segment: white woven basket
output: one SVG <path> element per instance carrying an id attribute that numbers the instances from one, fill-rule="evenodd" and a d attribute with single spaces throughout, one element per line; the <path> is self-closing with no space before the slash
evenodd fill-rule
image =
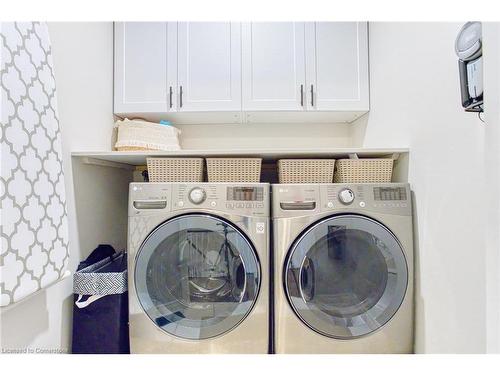
<path id="1" fill-rule="evenodd" d="M 151 182 L 203 182 L 203 158 L 147 158 L 147 165 L 149 180 Z"/>
<path id="2" fill-rule="evenodd" d="M 331 183 L 333 180 L 335 161 L 334 159 L 280 159 L 278 163 L 279 183 Z"/>
<path id="3" fill-rule="evenodd" d="M 393 159 L 341 159 L 337 160 L 334 178 L 334 183 L 378 183 L 391 182 L 392 178 L 393 164 Z"/>
<path id="4" fill-rule="evenodd" d="M 180 131 L 175 127 L 168 125 L 164 125 L 138 120 L 131 120 L 125 119 L 122 121 L 117 121 L 116 124 L 118 128 L 117 137 L 117 141 L 114 147 L 119 151 L 159 150 L 166 151 L 173 151 L 180 150 L 179 140 L 178 138 Z"/>
<path id="5" fill-rule="evenodd" d="M 206 158 L 207 166 L 208 182 L 260 182 L 262 158 Z"/>

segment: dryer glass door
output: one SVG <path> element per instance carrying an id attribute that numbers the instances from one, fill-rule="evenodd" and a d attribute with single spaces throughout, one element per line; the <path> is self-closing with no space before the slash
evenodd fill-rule
<path id="1" fill-rule="evenodd" d="M 147 237 L 138 252 L 134 274 L 135 287 L 141 306 L 156 326 L 168 333 L 186 339 L 205 339 L 220 335 L 232 329 L 245 319 L 255 303 L 260 285 L 260 267 L 255 250 L 244 234 L 229 222 L 210 215 L 194 214 L 180 216 L 164 223 L 158 227 Z"/>
<path id="2" fill-rule="evenodd" d="M 300 319 L 312 329 L 326 336 L 341 339 L 349 339 L 369 334 L 386 324 L 396 312 L 402 303 L 407 288 L 408 274 L 406 260 L 400 243 L 386 227 L 371 219 L 358 215 L 344 215 L 329 218 L 314 225 L 297 239 L 290 251 L 284 268 L 285 288 L 290 304 Z"/>

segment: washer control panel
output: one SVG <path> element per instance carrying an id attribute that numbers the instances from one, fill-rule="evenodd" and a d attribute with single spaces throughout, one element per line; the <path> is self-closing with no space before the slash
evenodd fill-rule
<path id="1" fill-rule="evenodd" d="M 261 216 L 268 217 L 270 210 L 269 206 L 270 202 L 269 193 L 271 185 L 258 183 L 250 184 L 208 183 L 131 183 L 129 194 L 129 215 L 146 214 L 153 214 L 161 210 L 175 211 L 180 210 L 209 210 L 216 213 L 217 211 L 248 216 Z"/>
<path id="2" fill-rule="evenodd" d="M 214 184 L 210 183 L 180 183 L 178 184 L 172 184 L 172 206 L 173 210 L 182 209 L 209 209 L 213 211 L 221 211 L 250 216 L 264 216 L 269 215 L 269 184 L 236 184 L 218 183 Z"/>

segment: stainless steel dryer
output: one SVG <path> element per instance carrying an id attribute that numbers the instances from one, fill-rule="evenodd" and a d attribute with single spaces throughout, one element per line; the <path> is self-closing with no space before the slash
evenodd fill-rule
<path id="1" fill-rule="evenodd" d="M 275 345 L 277 353 L 410 353 L 413 349 L 413 250 L 411 196 L 408 184 L 298 184 L 292 185 L 281 184 L 272 186 L 272 197 L 275 263 Z"/>
<path id="2" fill-rule="evenodd" d="M 131 353 L 267 353 L 269 340 L 268 328 L 269 314 L 268 306 L 269 228 L 269 184 L 163 183 L 131 183 L 129 197 L 129 234 L 128 238 L 129 266 L 129 313 Z"/>

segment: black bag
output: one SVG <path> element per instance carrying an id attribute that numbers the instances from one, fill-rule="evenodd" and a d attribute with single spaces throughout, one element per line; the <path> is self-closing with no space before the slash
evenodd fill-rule
<path id="1" fill-rule="evenodd" d="M 125 252 L 115 253 L 113 248 L 108 245 L 100 245 L 87 259 L 80 264 L 77 271 L 74 275 L 74 284 L 73 289 L 74 295 L 73 320 L 72 353 L 79 354 L 130 354 L 128 328 L 127 256 Z"/>

